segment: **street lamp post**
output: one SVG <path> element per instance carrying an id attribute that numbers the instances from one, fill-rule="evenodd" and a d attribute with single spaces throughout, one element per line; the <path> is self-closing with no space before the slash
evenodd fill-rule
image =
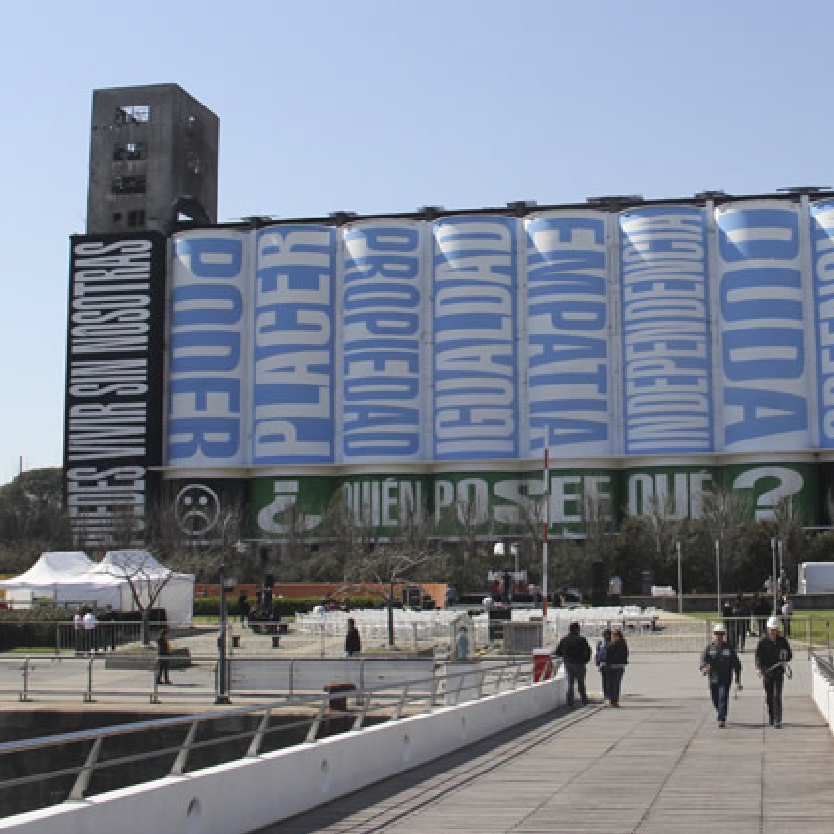
<path id="1" fill-rule="evenodd" d="M 785 586 L 785 566 L 784 562 L 785 552 L 785 542 L 780 538 L 776 544 L 776 551 L 779 555 L 779 583 L 777 587 L 779 588 L 779 595 L 785 594 L 787 592 Z"/>
<path id="2" fill-rule="evenodd" d="M 226 648 L 227 648 L 227 621 L 225 575 L 225 553 L 219 569 L 220 591 L 220 628 L 217 641 L 218 649 L 218 663 L 217 686 L 215 704 L 229 704 L 230 700 L 228 692 Z"/>
<path id="3" fill-rule="evenodd" d="M 773 613 L 775 616 L 778 612 L 777 607 L 777 550 L 781 544 L 781 543 L 777 537 L 771 537 L 772 563 L 772 572 L 771 587 L 773 599 Z"/>
<path id="4" fill-rule="evenodd" d="M 683 603 L 682 580 L 681 555 L 681 542 L 676 540 L 675 544 L 677 559 L 677 574 L 678 596 L 678 613 L 683 614 Z"/>
<path id="5" fill-rule="evenodd" d="M 228 690 L 227 659 L 227 629 L 228 623 L 226 597 L 227 585 L 236 586 L 236 579 L 227 580 L 225 572 L 226 545 L 225 540 L 225 524 L 224 526 L 224 539 L 222 559 L 219 568 L 220 598 L 220 627 L 217 641 L 218 649 L 218 672 L 216 678 L 216 693 L 215 704 L 226 705 L 230 703 L 230 698 Z M 235 544 L 235 549 L 239 554 L 245 552 L 245 545 L 239 541 Z"/>
<path id="6" fill-rule="evenodd" d="M 720 541 L 716 538 L 715 545 L 716 577 L 717 589 L 717 608 L 718 616 L 720 617 L 722 612 L 721 599 L 720 563 Z"/>

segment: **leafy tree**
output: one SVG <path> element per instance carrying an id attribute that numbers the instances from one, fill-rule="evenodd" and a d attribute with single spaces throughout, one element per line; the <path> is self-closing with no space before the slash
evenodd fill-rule
<path id="1" fill-rule="evenodd" d="M 41 552 L 49 550 L 69 550 L 73 545 L 69 521 L 63 507 L 63 489 L 62 470 L 58 468 L 27 470 L 0 488 L 0 570 L 4 573 L 19 573 L 34 564 Z"/>

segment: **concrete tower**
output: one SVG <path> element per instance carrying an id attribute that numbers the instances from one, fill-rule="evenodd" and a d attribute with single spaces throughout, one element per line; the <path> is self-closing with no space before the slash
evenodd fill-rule
<path id="1" fill-rule="evenodd" d="M 119 234 L 152 230 L 167 234 L 171 232 L 178 218 L 216 224 L 219 120 L 215 114 L 175 84 L 159 84 L 97 90 L 93 92 L 87 217 L 87 234 Z"/>

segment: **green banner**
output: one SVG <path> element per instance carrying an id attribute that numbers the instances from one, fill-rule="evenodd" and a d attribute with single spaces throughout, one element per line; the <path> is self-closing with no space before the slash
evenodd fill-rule
<path id="1" fill-rule="evenodd" d="M 253 479 L 250 483 L 251 526 L 257 537 L 283 539 L 293 536 L 324 537 L 332 534 L 334 517 L 349 518 L 378 537 L 393 537 L 404 526 L 422 524 L 427 534 L 453 538 L 472 536 L 536 535 L 548 514 L 550 536 L 583 535 L 589 518 L 610 522 L 612 529 L 626 516 L 641 516 L 660 511 L 664 517 L 677 520 L 701 518 L 702 497 L 718 485 L 750 495 L 750 518 L 770 518 L 779 499 L 791 497 L 796 501 L 805 524 L 819 523 L 817 501 L 820 474 L 814 464 L 761 463 L 718 467 L 646 467 L 627 469 L 554 469 L 550 471 L 548 510 L 543 499 L 545 487 L 541 472 L 448 472 L 426 475 L 395 474 L 276 477 Z"/>

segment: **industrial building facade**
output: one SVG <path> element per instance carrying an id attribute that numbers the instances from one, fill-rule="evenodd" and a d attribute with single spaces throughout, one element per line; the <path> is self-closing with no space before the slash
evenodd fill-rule
<path id="1" fill-rule="evenodd" d="M 474 522 L 482 536 L 512 535 L 542 517 L 543 455 L 549 449 L 551 534 L 582 534 L 585 499 L 600 499 L 613 515 L 643 513 L 654 500 L 673 518 L 698 517 L 702 495 L 717 483 L 750 493 L 757 517 L 766 517 L 783 496 L 797 499 L 807 524 L 822 523 L 834 451 L 834 194 L 802 192 L 742 198 L 713 193 L 664 202 L 609 198 L 596 204 L 449 212 L 431 208 L 411 215 L 280 220 L 257 218 L 231 226 L 196 218 L 121 234 L 111 227 L 72 239 L 67 398 L 66 464 L 68 505 L 85 537 L 104 536 L 115 508 L 134 507 L 138 524 L 147 502 L 163 487 L 177 500 L 183 522 L 209 535 L 231 500 L 247 507 L 250 538 L 267 541 L 294 535 L 321 536 L 327 508 L 338 498 L 382 535 L 392 534 L 417 507 L 431 516 L 443 536 Z"/>

